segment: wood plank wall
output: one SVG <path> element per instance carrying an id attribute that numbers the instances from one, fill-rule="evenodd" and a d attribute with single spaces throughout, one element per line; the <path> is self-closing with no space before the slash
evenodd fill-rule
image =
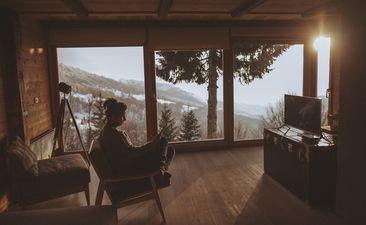
<path id="1" fill-rule="evenodd" d="M 47 47 L 45 34 L 40 25 L 40 24 L 27 18 L 20 18 L 20 25 L 19 32 L 21 43 L 19 54 L 19 69 L 22 79 L 21 88 L 23 92 L 22 97 L 22 102 L 25 115 L 26 139 L 30 140 L 45 132 L 53 127 L 52 122 L 51 104 L 47 57 Z M 35 49 L 32 55 L 30 49 Z"/>
<path id="2" fill-rule="evenodd" d="M 6 120 L 1 125 L 2 134 L 8 136 L 17 135 L 24 138 L 24 130 L 21 103 L 18 81 L 17 52 L 18 40 L 16 37 L 18 21 L 15 13 L 7 9 L 0 8 L 0 65 L 1 85 L 2 89 L 1 94 L 1 98 L 2 120 Z"/>
<path id="3" fill-rule="evenodd" d="M 5 102 L 4 89 L 2 76 L 2 72 L 0 69 L 0 140 L 6 136 L 7 132 L 6 115 L 5 106 Z"/>
<path id="4" fill-rule="evenodd" d="M 366 68 L 365 60 L 366 56 L 365 39 L 366 41 L 365 16 L 364 7 L 360 7 L 361 0 L 356 3 L 353 1 L 342 1 L 341 9 L 344 16 L 341 29 L 341 69 L 340 86 L 339 125 L 337 157 L 337 176 L 336 213 L 347 220 L 353 225 L 362 225 L 366 224 L 365 202 L 366 202 L 366 175 L 365 177 L 366 165 L 365 137 L 366 113 L 366 90 L 365 88 L 366 78 L 365 74 Z"/>

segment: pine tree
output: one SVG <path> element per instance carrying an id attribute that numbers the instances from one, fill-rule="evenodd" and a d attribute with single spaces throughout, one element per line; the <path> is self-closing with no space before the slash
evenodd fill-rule
<path id="1" fill-rule="evenodd" d="M 165 51 L 157 52 L 157 59 L 158 65 L 156 69 L 156 75 L 164 80 L 174 84 L 181 82 L 203 84 L 208 83 L 208 102 L 207 125 L 207 138 L 214 138 L 217 134 L 217 84 L 218 78 L 223 74 L 222 67 L 223 50 L 212 49 L 204 51 Z M 258 43 L 250 43 L 246 42 L 235 45 L 233 62 L 234 78 L 236 78 L 243 84 L 248 84 L 257 78 L 261 78 L 271 70 L 270 66 L 272 65 L 275 59 L 288 49 L 289 45 L 278 45 Z"/>
<path id="2" fill-rule="evenodd" d="M 168 107 L 165 103 L 164 106 L 161 112 L 161 116 L 159 120 L 159 131 L 161 131 L 162 135 L 162 136 L 166 138 L 168 142 L 173 141 L 176 137 L 177 133 L 174 118 L 172 118 L 172 110 L 168 108 Z"/>
<path id="3" fill-rule="evenodd" d="M 85 120 L 87 127 L 86 132 L 86 143 L 85 147 L 88 149 L 93 139 L 94 138 L 92 133 L 93 131 L 92 120 L 93 110 L 94 100 L 93 96 L 89 97 L 88 98 L 86 110 L 87 116 L 88 117 L 84 118 L 84 122 Z"/>
<path id="4" fill-rule="evenodd" d="M 92 126 L 93 124 L 92 137 L 94 138 L 99 135 L 100 130 L 102 129 L 105 123 L 105 118 L 103 105 L 104 101 L 104 99 L 102 96 L 101 92 L 99 92 L 99 93 L 96 97 L 95 95 L 93 96 L 94 100 L 94 104 L 92 116 L 91 120 Z"/>
<path id="5" fill-rule="evenodd" d="M 179 140 L 184 141 L 188 141 L 197 140 L 201 138 L 200 126 L 193 110 L 189 110 L 189 111 L 184 113 L 183 116 L 181 123 L 179 138 Z"/>

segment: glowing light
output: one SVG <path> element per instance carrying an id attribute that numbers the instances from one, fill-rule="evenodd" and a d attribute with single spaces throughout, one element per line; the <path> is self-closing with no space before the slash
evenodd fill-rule
<path id="1" fill-rule="evenodd" d="M 30 55 L 33 55 L 35 52 L 35 48 L 29 48 L 28 51 Z"/>
<path id="2" fill-rule="evenodd" d="M 315 39 L 313 43 L 313 47 L 318 51 L 320 51 L 324 49 L 329 49 L 330 47 L 331 42 L 329 37 L 327 37 L 319 36 L 319 37 Z"/>
<path id="3" fill-rule="evenodd" d="M 37 48 L 37 52 L 38 54 L 42 54 L 44 51 L 44 49 L 42 48 Z"/>
<path id="4" fill-rule="evenodd" d="M 9 201 L 7 195 L 2 195 L 4 196 L 0 196 L 0 213 L 4 212 L 8 207 L 9 205 Z"/>

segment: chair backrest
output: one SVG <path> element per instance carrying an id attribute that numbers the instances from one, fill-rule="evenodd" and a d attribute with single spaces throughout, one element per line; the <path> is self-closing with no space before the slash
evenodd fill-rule
<path id="1" fill-rule="evenodd" d="M 100 179 L 112 178 L 114 175 L 113 169 L 111 167 L 107 159 L 103 150 L 100 142 L 98 139 L 94 139 L 91 144 L 88 154 L 92 164 L 97 174 Z"/>

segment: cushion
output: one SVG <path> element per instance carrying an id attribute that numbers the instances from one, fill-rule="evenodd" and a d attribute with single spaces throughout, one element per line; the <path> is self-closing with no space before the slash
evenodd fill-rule
<path id="1" fill-rule="evenodd" d="M 34 198 L 38 196 L 41 196 L 50 191 L 53 192 L 59 192 L 56 190 L 64 191 L 62 190 L 77 188 L 84 188 L 90 181 L 90 176 L 88 166 L 83 157 L 79 154 L 69 154 L 55 157 L 48 159 L 38 161 L 39 172 L 38 176 L 31 179 L 22 179 L 22 192 L 23 198 Z"/>
<path id="2" fill-rule="evenodd" d="M 9 157 L 12 163 L 12 165 L 18 175 L 23 176 L 38 176 L 38 163 L 37 158 L 36 156 L 20 137 L 16 137 L 8 146 L 7 151 Z"/>

